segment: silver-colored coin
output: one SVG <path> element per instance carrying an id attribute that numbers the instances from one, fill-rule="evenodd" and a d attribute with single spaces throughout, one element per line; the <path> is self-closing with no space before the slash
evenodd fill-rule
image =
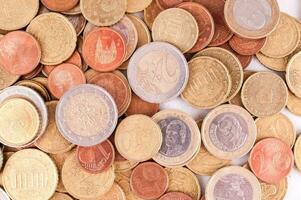
<path id="1" fill-rule="evenodd" d="M 101 87 L 89 84 L 84 84 L 73 88 L 70 91 L 66 92 L 59 102 L 56 109 L 56 122 L 59 130 L 66 139 L 72 143 L 82 146 L 92 146 L 100 143 L 108 138 L 114 130 L 117 124 L 118 114 L 116 105 L 113 99 L 109 93 Z"/>
<path id="2" fill-rule="evenodd" d="M 10 200 L 10 199 L 7 193 L 1 188 L 0 189 L 0 200 Z"/>
<path id="3" fill-rule="evenodd" d="M 130 60 L 128 67 L 127 74 L 131 87 L 136 94 L 142 99 L 148 102 L 153 103 L 162 103 L 172 99 L 176 97 L 181 94 L 187 84 L 189 72 L 187 62 L 181 51 L 172 45 L 164 42 L 152 42 L 141 47 L 135 52 Z"/>

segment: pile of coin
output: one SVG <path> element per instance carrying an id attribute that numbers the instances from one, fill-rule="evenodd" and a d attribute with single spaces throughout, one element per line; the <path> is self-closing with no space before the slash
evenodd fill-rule
<path id="1" fill-rule="evenodd" d="M 0 0 L 0 141 L 3 145 L 0 158 L 2 168 L 0 176 L 0 198 L 4 200 L 143 200 L 238 200 L 283 200 L 287 191 L 287 176 L 295 166 L 301 171 L 301 136 L 297 140 L 294 124 L 281 111 L 286 107 L 295 115 L 301 116 L 301 25 L 298 20 L 280 11 L 276 0 L 113 0 Z M 207 109 L 209 113 L 203 119 L 195 119 L 181 108 L 175 109 L 160 109 L 160 104 L 171 101 L 178 97 L 190 106 L 200 110 Z M 258 72 L 245 70 L 255 55 L 262 64 L 272 70 L 285 73 L 285 79 L 272 71 Z M 211 176 L 202 192 L 199 176 Z M 242 166 L 232 165 L 233 161 L 245 157 L 249 161 Z"/>

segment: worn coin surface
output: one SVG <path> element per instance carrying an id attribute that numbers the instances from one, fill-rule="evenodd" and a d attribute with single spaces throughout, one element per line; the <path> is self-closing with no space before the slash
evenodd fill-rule
<path id="1" fill-rule="evenodd" d="M 289 88 L 292 93 L 298 97 L 301 98 L 301 64 L 300 66 L 301 60 L 301 52 L 299 52 L 291 58 L 287 66 L 286 73 L 286 81 Z"/>
<path id="2" fill-rule="evenodd" d="M 201 143 L 200 132 L 195 120 L 185 113 L 180 111 L 174 110 L 164 110 L 157 113 L 153 116 L 154 121 L 160 126 L 162 134 L 163 140 L 161 147 L 159 151 L 153 158 L 156 162 L 164 166 L 171 167 L 183 166 L 190 160 L 192 159 L 199 149 Z"/>
<path id="3" fill-rule="evenodd" d="M 272 200 L 270 199 L 277 200 L 283 200 L 287 192 L 288 187 L 288 183 L 287 178 L 285 178 L 280 181 L 280 182 L 275 184 L 271 184 L 260 181 L 261 187 L 261 199 L 264 200 Z"/>
<path id="4" fill-rule="evenodd" d="M 245 155 L 250 151 L 254 144 L 256 139 L 256 126 L 254 121 L 251 115 L 244 109 L 238 106 L 232 105 L 223 105 L 218 107 L 213 110 L 207 115 L 203 121 L 202 128 L 202 136 L 203 142 L 207 150 L 212 154 L 217 157 L 221 159 L 230 159 L 239 158 Z"/>
<path id="5" fill-rule="evenodd" d="M 250 167 L 255 175 L 261 180 L 267 183 L 278 183 L 288 175 L 291 171 L 294 165 L 294 156 L 292 151 L 289 145 L 276 138 L 268 138 L 260 141 L 255 145 L 250 154 L 248 161 Z"/>
<path id="6" fill-rule="evenodd" d="M 83 84 L 68 91 L 60 100 L 57 106 L 56 113 L 56 123 L 59 130 L 66 139 L 74 144 L 82 146 L 93 146 L 107 139 L 113 132 L 117 123 L 117 119 L 118 117 L 116 104 L 110 94 L 102 88 L 98 86 L 87 84 Z"/>
<path id="7" fill-rule="evenodd" d="M 294 155 L 296 167 L 301 171 L 301 150 L 300 152 L 301 148 L 301 137 L 299 136 L 296 141 L 294 148 Z"/>
<path id="8" fill-rule="evenodd" d="M 199 56 L 189 61 L 189 74 L 190 74 L 187 85 L 182 94 L 182 98 L 191 105 L 197 108 L 202 109 L 209 108 L 213 108 L 225 101 L 230 93 L 231 88 L 232 84 L 231 83 L 232 81 L 228 70 L 223 63 L 216 59 L 211 57 L 203 56 Z"/>
<path id="9" fill-rule="evenodd" d="M 254 39 L 262 38 L 270 34 L 275 28 L 278 23 L 280 14 L 278 4 L 276 0 L 258 0 L 254 1 L 242 0 L 227 0 L 225 4 L 224 15 L 225 13 L 225 19 L 228 25 L 232 31 L 239 35 L 247 38 Z"/>
<path id="10" fill-rule="evenodd" d="M 221 169 L 214 174 L 210 179 L 206 187 L 206 192 L 205 196 L 207 200 L 214 199 L 234 199 L 257 200 L 261 200 L 261 187 L 259 182 L 257 178 L 248 170 L 242 167 L 235 166 L 226 167 Z"/>
<path id="11" fill-rule="evenodd" d="M 273 73 L 269 72 L 257 72 L 249 77 L 245 82 L 242 88 L 241 95 L 242 101 L 244 106 L 249 112 L 255 116 L 260 117 L 264 117 L 273 115 L 278 113 L 286 106 L 288 95 L 288 90 L 286 85 L 284 81 L 277 75 Z"/>
<path id="12" fill-rule="evenodd" d="M 141 47 L 135 52 L 130 60 L 127 72 L 127 76 L 132 89 L 140 98 L 148 102 L 153 103 L 162 103 L 166 101 L 170 100 L 176 97 L 181 94 L 185 87 L 187 83 L 188 77 L 188 66 L 187 62 L 185 58 L 179 50 L 173 46 L 167 43 L 161 42 L 152 42 Z"/>
<path id="13" fill-rule="evenodd" d="M 194 46 L 198 39 L 199 31 L 197 22 L 193 16 L 187 11 L 183 9 L 177 8 L 171 8 L 161 12 L 156 18 L 152 26 L 152 36 L 154 41 L 160 41 L 167 42 L 174 45 L 178 48 L 183 52 L 187 52 Z"/>
<path id="14" fill-rule="evenodd" d="M 229 43 L 233 50 L 242 55 L 253 55 L 257 53 L 262 49 L 266 42 L 266 38 L 254 39 L 249 39 L 240 37 L 236 35 L 234 35 L 229 41 Z"/>
<path id="15" fill-rule="evenodd" d="M 162 142 L 162 135 L 160 127 L 150 117 L 143 115 L 140 114 L 136 115 L 132 115 L 128 117 L 121 121 L 117 128 L 115 132 L 115 144 L 118 151 L 123 157 L 129 160 L 136 161 L 145 161 L 155 156 L 158 152 L 161 146 Z"/>
<path id="16" fill-rule="evenodd" d="M 272 58 L 267 56 L 260 52 L 259 51 L 256 55 L 257 59 L 266 67 L 273 70 L 278 71 L 286 71 L 287 65 L 289 61 L 289 57 L 288 56 L 280 58 Z"/>
<path id="17" fill-rule="evenodd" d="M 297 97 L 289 91 L 288 96 L 287 107 L 289 111 L 296 115 L 301 116 L 301 99 Z"/>

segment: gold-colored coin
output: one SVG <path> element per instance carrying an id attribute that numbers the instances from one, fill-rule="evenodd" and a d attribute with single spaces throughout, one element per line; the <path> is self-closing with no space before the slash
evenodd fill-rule
<path id="1" fill-rule="evenodd" d="M 301 116 L 301 98 L 296 97 L 296 96 L 289 91 L 288 96 L 288 98 L 287 107 L 289 111 L 296 115 Z"/>
<path id="2" fill-rule="evenodd" d="M 238 59 L 234 54 L 227 50 L 222 48 L 216 47 L 211 47 L 213 48 L 208 48 L 201 51 L 194 56 L 208 56 L 217 59 L 223 63 L 228 70 L 229 71 L 232 82 L 232 86 L 229 94 L 226 100 L 227 101 L 231 100 L 239 91 L 242 85 L 244 76 L 243 73 L 243 69 L 239 60 Z"/>
<path id="3" fill-rule="evenodd" d="M 265 55 L 260 52 L 259 51 L 256 55 L 257 59 L 266 67 L 273 70 L 278 71 L 286 71 L 287 66 L 289 59 L 289 57 L 287 56 L 280 58 L 272 58 Z"/>
<path id="4" fill-rule="evenodd" d="M 5 166 L 3 173 L 3 184 L 6 191 L 12 199 L 17 200 L 42 200 L 49 199 L 54 194 L 57 184 L 58 180 L 58 176 L 57 169 L 55 165 L 48 155 L 38 150 L 34 149 L 24 149 L 26 150 L 21 150 L 15 153 L 10 157 Z"/>
<path id="5" fill-rule="evenodd" d="M 63 183 L 68 193 L 75 197 L 79 199 L 95 199 L 100 196 L 108 192 L 113 185 L 115 177 L 114 168 L 112 167 L 106 171 L 96 174 L 92 174 L 85 171 L 80 165 L 77 159 L 75 152 L 72 152 L 66 160 L 63 166 L 62 171 L 62 177 Z"/>
<path id="6" fill-rule="evenodd" d="M 4 68 L 0 66 L 0 90 L 1 90 L 14 84 L 20 77 L 20 75 L 14 75 L 10 73 L 3 69 Z"/>
<path id="7" fill-rule="evenodd" d="M 62 12 L 63 14 L 70 15 L 74 15 L 81 14 L 80 3 L 78 3 L 75 7 L 67 11 Z"/>
<path id="8" fill-rule="evenodd" d="M 242 88 L 241 95 L 242 101 L 244 106 L 249 112 L 255 116 L 260 117 L 264 117 L 273 115 L 278 113 L 286 106 L 288 95 L 288 90 L 286 85 L 284 81 L 277 75 L 273 73 L 269 72 L 257 72 L 249 77 L 245 82 Z"/>
<path id="9" fill-rule="evenodd" d="M 182 192 L 190 196 L 194 200 L 199 200 L 201 196 L 201 190 L 199 182 L 196 176 L 189 169 L 182 167 L 178 167 L 180 168 L 166 168 L 165 170 L 167 171 L 169 179 L 169 185 L 167 191 L 168 192 Z"/>
<path id="10" fill-rule="evenodd" d="M 277 184 L 271 184 L 265 183 L 261 181 L 260 180 L 261 190 L 261 200 L 283 200 L 286 194 L 288 186 L 287 178 L 285 178 L 282 180 Z"/>
<path id="11" fill-rule="evenodd" d="M 271 137 L 278 138 L 289 145 L 289 146 L 293 147 L 296 137 L 296 131 L 294 125 L 290 120 L 289 118 L 284 115 L 280 113 L 271 116 L 259 118 L 258 117 L 255 121 L 257 128 L 257 141 L 261 140 L 265 138 L 269 138 Z"/>
<path id="12" fill-rule="evenodd" d="M 124 172 L 132 169 L 140 163 L 136 161 L 131 161 L 127 160 L 117 161 L 115 159 L 114 164 L 115 168 L 115 172 Z"/>
<path id="13" fill-rule="evenodd" d="M 45 131 L 41 137 L 34 143 L 37 147 L 45 152 L 53 154 L 57 154 L 66 152 L 70 150 L 74 145 L 65 139 L 61 134 L 57 128 L 55 120 L 55 112 L 58 101 L 50 101 L 52 102 L 47 102 L 46 105 L 48 109 L 48 125 Z"/>
<path id="14" fill-rule="evenodd" d="M 7 161 L 15 152 L 3 152 L 3 165 L 4 167 Z M 3 183 L 2 179 L 3 175 L 3 170 L 1 170 L 0 173 L 0 185 L 3 186 Z"/>
<path id="15" fill-rule="evenodd" d="M 73 25 L 69 22 L 67 18 L 60 14 L 51 12 L 50 13 L 46 13 L 38 16 L 31 21 L 26 30 L 28 32 L 34 36 L 40 43 L 42 52 L 41 63 L 47 65 L 55 65 L 60 63 L 64 61 L 70 57 L 73 53 L 75 49 L 76 45 L 77 35 Z"/>
<path id="16" fill-rule="evenodd" d="M 24 99 L 18 98 L 14 98 L 6 101 L 0 106 L 0 139 L 2 143 L 8 146 L 18 147 L 29 143 L 35 138 L 38 133 L 40 126 L 40 116 L 38 111 L 34 105 L 28 101 Z"/>
<path id="17" fill-rule="evenodd" d="M 56 192 L 50 199 L 51 200 L 73 200 L 73 197 L 72 199 L 69 195 L 62 193 L 60 193 Z"/>
<path id="18" fill-rule="evenodd" d="M 126 12 L 131 13 L 133 13 L 138 12 L 143 10 L 151 4 L 152 0 L 127 0 L 127 7 Z"/>
<path id="19" fill-rule="evenodd" d="M 299 52 L 292 57 L 289 62 L 286 71 L 286 81 L 291 92 L 293 92 L 297 97 L 301 98 L 301 52 Z"/>
<path id="20" fill-rule="evenodd" d="M 133 23 L 137 31 L 138 35 L 138 39 L 137 48 L 138 48 L 146 44 L 151 42 L 151 37 L 150 32 L 148 28 L 144 22 L 138 17 L 134 15 L 128 15 L 128 16 Z"/>
<path id="21" fill-rule="evenodd" d="M 10 1 L 4 0 L 0 0 L 1 9 L 0 10 L 0 29 L 6 30 L 8 31 L 20 29 L 24 27 L 35 17 L 38 12 L 39 6 L 39 0 L 8 0 Z"/>
<path id="22" fill-rule="evenodd" d="M 194 17 L 188 12 L 182 9 L 178 8 L 172 8 L 165 10 L 158 15 L 155 20 L 152 26 L 152 36 L 154 41 L 161 41 L 170 43 L 177 47 L 184 53 L 188 51 L 193 47 L 197 40 L 199 32 L 197 23 Z"/>
<path id="23" fill-rule="evenodd" d="M 298 25 L 295 20 L 291 17 L 284 13 L 281 13 L 279 22 L 274 31 L 268 36 L 267 37 L 266 43 L 262 49 L 261 48 L 261 52 L 265 55 L 269 57 L 276 58 L 281 58 L 287 56 L 295 51 L 299 43 L 300 38 L 300 34 L 299 30 Z"/>
<path id="24" fill-rule="evenodd" d="M 116 0 L 112 1 L 108 0 L 82 0 L 84 1 L 80 1 L 80 6 L 83 16 L 91 23 L 97 26 L 108 26 L 112 25 L 116 23 L 124 16 L 126 9 L 127 5 L 127 1 L 125 0 Z"/>
<path id="25" fill-rule="evenodd" d="M 294 154 L 295 162 L 297 169 L 301 171 L 301 136 L 299 136 L 296 141 L 294 148 Z"/>
<path id="26" fill-rule="evenodd" d="M 220 159 L 209 153 L 204 146 L 201 146 L 199 153 L 186 165 L 190 170 L 199 175 L 206 176 L 211 176 L 218 170 L 231 164 L 231 160 L 228 160 Z"/>
<path id="27" fill-rule="evenodd" d="M 32 79 L 34 81 L 39 83 L 45 87 L 43 88 L 46 88 L 47 90 L 48 85 L 47 81 L 48 83 L 48 79 L 45 77 L 36 77 Z"/>
<path id="28" fill-rule="evenodd" d="M 211 57 L 201 56 L 193 59 L 189 61 L 189 74 L 190 74 L 187 85 L 182 94 L 182 98 L 191 105 L 197 108 L 202 109 L 213 108 L 222 103 L 226 100 L 230 92 L 231 88 L 231 78 L 229 72 L 223 63 L 216 59 Z"/>
<path id="29" fill-rule="evenodd" d="M 122 188 L 116 183 L 114 183 L 110 190 L 105 194 L 95 199 L 84 199 L 87 200 L 127 200 L 124 192 Z"/>
<path id="30" fill-rule="evenodd" d="M 40 83 L 33 80 L 20 80 L 22 81 L 18 81 L 15 85 L 20 86 L 24 86 L 32 89 L 36 91 L 44 100 L 45 101 L 50 101 L 51 99 L 51 97 L 47 89 L 41 84 Z"/>
<path id="31" fill-rule="evenodd" d="M 148 160 L 153 157 L 157 154 L 161 146 L 162 142 L 162 135 L 160 127 L 149 117 L 144 115 L 132 115 L 125 118 L 118 126 L 115 133 L 115 144 L 118 151 L 123 157 L 129 160 L 136 161 L 140 162 Z"/>

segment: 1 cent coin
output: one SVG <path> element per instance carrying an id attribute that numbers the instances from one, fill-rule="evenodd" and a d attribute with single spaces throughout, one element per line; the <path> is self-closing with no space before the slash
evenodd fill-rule
<path id="1" fill-rule="evenodd" d="M 158 164 L 154 162 L 144 162 L 146 163 L 139 164 L 132 172 L 130 180 L 130 185 L 133 192 L 139 197 L 145 199 L 156 199 L 163 195 L 167 189 L 169 180 L 167 172 Z"/>
<path id="2" fill-rule="evenodd" d="M 50 10 L 59 12 L 66 11 L 70 10 L 71 9 L 76 6 L 79 1 L 80 0 L 41 0 L 42 4 Z"/>
<path id="3" fill-rule="evenodd" d="M 167 193 L 160 198 L 159 200 L 172 200 L 170 199 L 175 200 L 193 200 L 192 198 L 184 193 L 180 192 L 170 192 L 168 193 Z"/>
<path id="4" fill-rule="evenodd" d="M 229 43 L 233 50 L 242 55 L 253 55 L 257 53 L 262 49 L 266 42 L 266 38 L 254 39 L 243 38 L 239 36 L 235 35 L 229 40 Z"/>
<path id="5" fill-rule="evenodd" d="M 301 64 L 300 66 L 301 60 L 301 52 L 299 52 L 291 58 L 287 66 L 286 73 L 286 81 L 291 92 L 295 94 L 294 95 L 300 98 L 301 98 Z"/>
<path id="6" fill-rule="evenodd" d="M 202 132 L 203 143 L 208 151 L 215 156 L 221 159 L 232 159 L 239 158 L 245 155 L 250 151 L 254 144 L 256 139 L 257 132 L 255 123 L 251 115 L 244 109 L 238 106 L 232 105 L 223 105 L 218 107 L 213 110 L 207 115 L 203 121 L 202 128 L 201 132 Z"/>
<path id="7" fill-rule="evenodd" d="M 294 155 L 296 167 L 301 171 L 301 138 L 300 135 L 296 141 L 294 148 Z"/>

